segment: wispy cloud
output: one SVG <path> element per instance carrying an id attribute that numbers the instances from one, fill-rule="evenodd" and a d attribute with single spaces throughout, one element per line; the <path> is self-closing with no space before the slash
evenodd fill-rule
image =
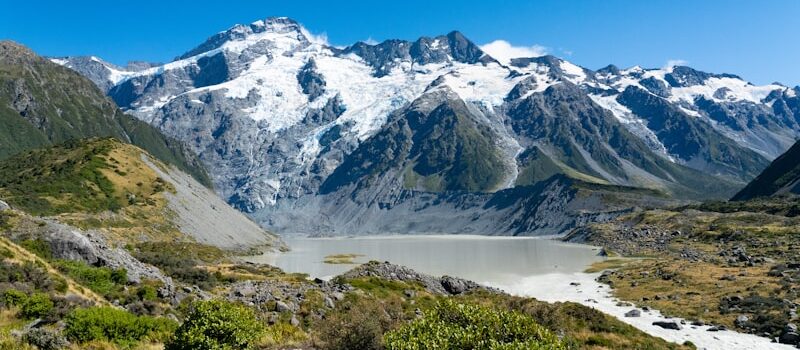
<path id="1" fill-rule="evenodd" d="M 527 57 L 537 57 L 545 55 L 549 52 L 546 47 L 540 45 L 524 46 L 514 46 L 506 40 L 496 40 L 479 47 L 485 52 L 499 61 L 504 64 L 508 64 L 512 58 Z"/>
<path id="2" fill-rule="evenodd" d="M 665 70 L 671 71 L 675 66 L 684 66 L 688 64 L 688 61 L 681 59 L 672 59 L 668 60 L 663 68 Z"/>
<path id="3" fill-rule="evenodd" d="M 370 36 L 366 40 L 362 40 L 365 44 L 372 45 L 377 45 L 379 42 Z"/>
<path id="4" fill-rule="evenodd" d="M 324 32 L 317 34 L 312 33 L 306 28 L 301 25 L 300 30 L 303 35 L 311 42 L 316 44 L 328 46 L 329 44 L 328 36 L 326 32 Z"/>

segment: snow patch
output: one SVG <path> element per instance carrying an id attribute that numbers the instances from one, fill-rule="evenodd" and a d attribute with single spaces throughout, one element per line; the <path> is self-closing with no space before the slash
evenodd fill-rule
<path id="1" fill-rule="evenodd" d="M 567 79 L 571 82 L 575 84 L 579 84 L 583 83 L 586 79 L 586 74 L 582 68 L 567 61 L 560 61 L 560 67 L 564 72 L 567 76 Z"/>
<path id="2" fill-rule="evenodd" d="M 782 86 L 773 84 L 761 86 L 756 86 L 737 78 L 727 77 L 710 77 L 703 83 L 705 84 L 685 87 L 672 88 L 672 96 L 668 99 L 673 102 L 686 101 L 692 104 L 696 96 L 702 96 L 708 99 L 718 102 L 725 102 L 726 100 L 715 98 L 714 93 L 720 89 L 728 89 L 727 98 L 736 101 L 746 101 L 754 103 L 759 103 L 774 90 L 784 90 Z"/>

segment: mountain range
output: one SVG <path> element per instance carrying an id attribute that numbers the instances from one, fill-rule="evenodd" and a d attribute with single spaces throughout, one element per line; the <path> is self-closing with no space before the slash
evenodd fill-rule
<path id="1" fill-rule="evenodd" d="M 487 233 L 525 235 L 557 234 L 588 221 L 600 220 L 628 207 L 672 200 L 729 198 L 800 138 L 800 88 L 773 84 L 756 86 L 735 75 L 705 73 L 682 65 L 657 69 L 607 67 L 594 71 L 553 56 L 518 58 L 500 63 L 459 32 L 412 41 L 389 40 L 376 44 L 359 43 L 337 48 L 316 37 L 293 19 L 274 17 L 219 32 L 167 64 L 136 63 L 123 68 L 94 57 L 64 57 L 50 60 L 87 76 L 123 110 L 185 144 L 202 160 L 218 193 L 233 206 L 245 212 L 267 228 L 283 233 L 326 234 L 410 233 Z"/>

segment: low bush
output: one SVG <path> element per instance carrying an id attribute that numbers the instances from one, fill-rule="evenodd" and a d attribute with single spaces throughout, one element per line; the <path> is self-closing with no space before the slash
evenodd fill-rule
<path id="1" fill-rule="evenodd" d="M 258 342 L 258 346 L 267 348 L 292 346 L 293 347 L 300 347 L 300 345 L 308 341 L 308 335 L 300 328 L 284 322 L 280 322 L 269 326 L 265 329 L 264 334 Z"/>
<path id="2" fill-rule="evenodd" d="M 26 239 L 19 242 L 20 247 L 21 246 L 30 252 L 44 259 L 48 260 L 52 258 L 52 252 L 49 243 L 40 238 L 34 239 Z"/>
<path id="3" fill-rule="evenodd" d="M 127 282 L 127 272 L 123 269 L 113 269 L 106 267 L 94 267 L 82 262 L 74 261 L 60 260 L 53 263 L 58 269 L 72 278 L 76 281 L 97 293 L 108 297 L 114 293 L 121 291 Z"/>
<path id="4" fill-rule="evenodd" d="M 14 289 L 7 289 L 3 294 L 3 303 L 8 306 L 21 306 L 27 299 L 27 294 L 21 291 Z"/>
<path id="5" fill-rule="evenodd" d="M 338 303 L 333 311 L 315 325 L 317 335 L 316 344 L 320 348 L 333 350 L 362 349 L 366 350 L 375 349 L 383 349 L 383 335 L 388 331 L 397 327 L 405 318 L 401 301 L 397 298 L 389 297 L 382 300 L 364 297 L 357 297 L 353 296 Z"/>
<path id="6" fill-rule="evenodd" d="M 133 256 L 139 260 L 157 267 L 173 278 L 185 283 L 195 285 L 205 290 L 209 290 L 221 284 L 235 281 L 236 280 L 219 274 L 211 273 L 197 266 L 201 264 L 216 263 L 225 258 L 225 253 L 218 248 L 196 243 L 145 242 L 129 248 Z"/>
<path id="7" fill-rule="evenodd" d="M 49 292 L 54 290 L 61 291 L 66 289 L 66 281 L 55 279 L 45 270 L 40 266 L 31 262 L 27 262 L 20 264 L 7 261 L 0 261 L 0 285 L 9 284 L 13 286 L 20 285 L 24 285 L 33 290 L 45 292 Z"/>
<path id="8" fill-rule="evenodd" d="M 40 318 L 47 316 L 54 307 L 54 303 L 47 294 L 41 293 L 35 293 L 28 297 L 21 303 L 20 316 L 27 319 Z"/>
<path id="9" fill-rule="evenodd" d="M 29 296 L 25 293 L 21 291 L 13 289 L 9 289 L 4 292 L 2 297 L 3 303 L 7 306 L 15 306 L 20 309 L 19 316 L 25 319 L 42 318 L 48 315 L 54 307 L 54 303 L 47 294 L 41 293 L 34 293 Z"/>
<path id="10" fill-rule="evenodd" d="M 558 337 L 545 328 L 537 324 L 531 317 L 518 313 L 469 304 L 461 304 L 449 299 L 443 299 L 423 317 L 385 335 L 385 345 L 387 349 L 490 349 L 494 350 L 505 349 L 567 349 Z"/>
<path id="11" fill-rule="evenodd" d="M 263 334 L 264 327 L 256 318 L 255 313 L 250 309 L 242 305 L 220 300 L 194 302 L 183 323 L 175 332 L 173 337 L 165 346 L 165 350 L 225 349 L 248 349 L 255 345 L 258 340 Z"/>
<path id="12" fill-rule="evenodd" d="M 65 348 L 70 344 L 61 334 L 54 330 L 46 328 L 34 328 L 25 333 L 21 339 L 26 343 L 35 346 L 40 350 L 57 350 Z"/>
<path id="13" fill-rule="evenodd" d="M 92 341 L 108 341 L 123 346 L 128 346 L 145 339 L 149 340 L 164 341 L 177 327 L 177 323 L 169 319 L 144 316 L 136 316 L 126 311 L 110 307 L 93 307 L 89 308 L 76 309 L 66 317 L 64 334 L 68 338 L 80 343 Z"/>

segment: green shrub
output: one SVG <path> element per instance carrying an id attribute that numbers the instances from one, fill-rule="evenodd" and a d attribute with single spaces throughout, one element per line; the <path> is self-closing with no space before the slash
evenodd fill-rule
<path id="1" fill-rule="evenodd" d="M 41 293 L 34 293 L 23 301 L 21 307 L 20 315 L 24 318 L 28 319 L 45 317 L 53 308 L 54 304 L 47 294 Z"/>
<path id="2" fill-rule="evenodd" d="M 74 261 L 61 260 L 54 263 L 57 268 L 81 284 L 87 287 L 93 291 L 105 296 L 109 296 L 113 293 L 121 291 L 127 282 L 127 272 L 123 269 L 113 269 L 106 267 L 94 267 L 82 262 Z"/>
<path id="3" fill-rule="evenodd" d="M 153 340 L 164 340 L 178 327 L 174 321 L 164 318 L 158 318 L 147 316 L 136 316 L 126 311 L 110 307 L 92 307 L 74 310 L 66 317 L 64 335 L 70 339 L 82 343 L 99 340 L 112 342 L 124 346 L 131 345 L 144 339 Z"/>
<path id="4" fill-rule="evenodd" d="M 216 274 L 210 273 L 206 270 L 197 266 L 201 264 L 216 263 L 225 258 L 225 253 L 218 248 L 197 243 L 178 242 L 174 243 L 162 242 L 145 242 L 130 248 L 132 255 L 140 261 L 156 266 L 171 277 L 187 284 L 196 285 L 202 289 L 209 290 L 221 284 L 234 282 L 235 279 Z"/>
<path id="5" fill-rule="evenodd" d="M 20 306 L 28 299 L 27 294 L 21 291 L 14 289 L 7 289 L 3 294 L 3 301 L 5 305 L 10 306 Z"/>
<path id="6" fill-rule="evenodd" d="M 226 349 L 250 349 L 262 335 L 264 327 L 256 318 L 252 310 L 244 306 L 220 300 L 194 302 L 184 322 L 176 331 L 173 337 L 165 346 L 165 350 Z"/>
<path id="7" fill-rule="evenodd" d="M 51 275 L 39 264 L 28 262 L 20 264 L 4 260 L 0 262 L 0 283 L 23 284 L 35 290 L 47 292 L 60 289 L 59 281 L 53 279 Z"/>
<path id="8" fill-rule="evenodd" d="M 449 299 L 441 301 L 423 317 L 386 334 L 385 345 L 387 349 L 489 349 L 493 350 L 504 349 L 566 349 L 563 343 L 550 331 L 534 322 L 533 318 L 519 313 L 493 309 L 481 306 L 466 304 L 459 304 Z"/>
<path id="9" fill-rule="evenodd" d="M 23 240 L 18 244 L 30 252 L 44 259 L 52 259 L 52 254 L 51 249 L 49 243 L 40 238 L 30 239 Z"/>
<path id="10" fill-rule="evenodd" d="M 143 285 L 137 289 L 136 294 L 140 301 L 154 301 L 158 299 L 157 291 L 155 287 L 148 285 Z"/>

